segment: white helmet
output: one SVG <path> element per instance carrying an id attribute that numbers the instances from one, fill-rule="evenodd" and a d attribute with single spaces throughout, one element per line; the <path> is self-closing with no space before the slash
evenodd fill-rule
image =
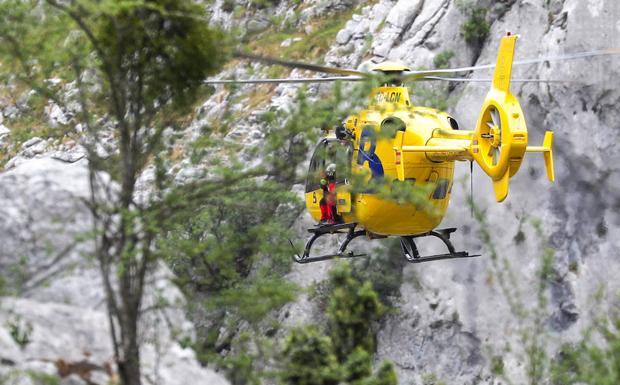
<path id="1" fill-rule="evenodd" d="M 326 169 L 326 174 L 328 177 L 332 177 L 335 176 L 336 170 L 336 165 L 333 163 L 332 163 L 328 165 Z"/>

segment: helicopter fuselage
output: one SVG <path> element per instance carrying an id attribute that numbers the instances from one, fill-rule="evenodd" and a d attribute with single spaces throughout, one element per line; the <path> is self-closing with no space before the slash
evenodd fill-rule
<path id="1" fill-rule="evenodd" d="M 322 225 L 308 230 L 312 235 L 306 243 L 303 254 L 296 253 L 295 260 L 300 263 L 316 262 L 336 258 L 363 256 L 346 250 L 350 242 L 360 236 L 378 237 L 399 236 L 404 257 L 411 263 L 476 256 L 464 251 L 458 253 L 450 241 L 450 236 L 457 228 L 437 229 L 448 208 L 454 181 L 454 168 L 456 160 L 475 162 L 491 179 L 496 201 L 501 203 L 508 196 L 510 180 L 519 170 L 526 152 L 543 153 L 548 180 L 554 181 L 553 154 L 552 150 L 553 132 L 545 132 L 542 146 L 528 146 L 528 133 L 524 115 L 518 100 L 510 91 L 512 65 L 517 36 L 508 34 L 501 40 L 490 89 L 482 103 L 474 131 L 460 130 L 456 121 L 446 113 L 432 108 L 412 106 L 407 88 L 400 86 L 385 86 L 372 89 L 368 108 L 348 117 L 343 127 L 337 127 L 335 134 L 322 139 L 311 159 L 305 191 L 306 205 L 311 216 Z M 403 79 L 446 80 L 441 77 L 446 71 L 412 71 L 405 66 L 387 62 L 377 66 L 374 70 L 383 73 L 391 84 L 401 84 Z M 346 233 L 336 252 L 315 256 L 311 252 L 314 242 L 324 235 Z M 427 236 L 437 237 L 445 244 L 448 253 L 421 256 L 414 239 Z M 355 71 L 346 71 L 346 75 L 356 75 Z M 330 67 L 328 72 L 340 72 Z"/>
<path id="2" fill-rule="evenodd" d="M 405 154 L 395 150 L 394 143 L 397 137 L 406 146 L 440 145 L 445 138 L 451 146 L 457 141 L 470 142 L 474 131 L 461 131 L 453 118 L 446 113 L 432 108 L 413 106 L 410 101 L 407 88 L 386 86 L 374 89 L 370 96 L 371 102 L 368 108 L 348 117 L 344 126 L 351 134 L 350 140 L 343 141 L 327 136 L 319 145 L 312 160 L 310 174 L 320 175 L 321 164 L 339 163 L 337 172 L 348 174 L 338 180 L 336 191 L 337 211 L 345 223 L 357 223 L 370 233 L 383 236 L 398 235 L 415 235 L 427 233 L 436 228 L 442 220 L 448 208 L 453 182 L 455 160 L 470 160 L 469 154 L 441 153 L 426 154 L 422 152 Z M 310 176 L 306 188 L 306 207 L 316 221 L 321 219 L 320 200 L 325 192 L 315 183 L 309 183 L 314 178 Z M 414 199 L 393 199 L 385 189 L 398 183 L 405 183 L 418 187 Z M 364 178 L 366 188 L 350 188 L 349 179 Z M 332 158 L 340 152 L 340 162 Z M 349 162 L 349 170 L 343 170 L 345 162 Z M 374 178 L 384 183 L 372 183 Z"/>

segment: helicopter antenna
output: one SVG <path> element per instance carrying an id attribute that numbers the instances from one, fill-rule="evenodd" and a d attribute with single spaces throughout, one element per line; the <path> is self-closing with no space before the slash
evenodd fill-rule
<path id="1" fill-rule="evenodd" d="M 473 187 L 473 160 L 470 160 L 470 196 L 471 202 L 470 201 L 471 214 L 472 219 L 474 216 L 474 206 Z"/>

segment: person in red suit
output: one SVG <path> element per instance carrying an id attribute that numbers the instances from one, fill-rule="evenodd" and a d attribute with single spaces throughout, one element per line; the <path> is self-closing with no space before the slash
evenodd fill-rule
<path id="1" fill-rule="evenodd" d="M 323 225 L 335 224 L 338 220 L 338 215 L 336 209 L 336 180 L 335 176 L 336 170 L 336 165 L 332 163 L 326 169 L 325 178 L 321 179 L 321 187 L 323 191 L 323 197 L 320 202 L 321 218 L 320 224 Z"/>

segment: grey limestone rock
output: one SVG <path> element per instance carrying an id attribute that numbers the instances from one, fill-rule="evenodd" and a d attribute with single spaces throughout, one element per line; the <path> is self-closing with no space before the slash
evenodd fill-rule
<path id="1" fill-rule="evenodd" d="M 620 98 L 618 57 L 515 67 L 512 76 L 568 80 L 574 83 L 544 84 L 513 83 L 512 91 L 519 99 L 525 113 L 532 145 L 541 143 L 544 130 L 555 131 L 556 184 L 546 183 L 541 156 L 528 155 L 513 180 L 507 202 L 496 204 L 489 179 L 478 168 L 473 173 L 476 204 L 486 209 L 486 219 L 501 261 L 508 261 L 522 302 L 530 308 L 536 303 L 536 273 L 540 265 L 540 250 L 547 245 L 554 249 L 553 272 L 546 289 L 545 327 L 557 337 L 546 346 L 553 357 L 560 342 L 576 341 L 592 321 L 593 297 L 603 282 L 607 290 L 596 310 L 601 315 L 619 308 L 615 293 L 620 290 L 620 193 Z M 503 353 L 505 371 L 515 384 L 525 381 L 518 334 L 532 325 L 530 320 L 518 320 L 505 297 L 489 252 L 479 236 L 480 224 L 471 218 L 467 202 L 469 174 L 467 164 L 457 164 L 450 209 L 441 227 L 460 227 L 453 240 L 457 248 L 482 253 L 483 257 L 466 261 L 448 261 L 405 267 L 397 313 L 385 318 L 378 335 L 377 362 L 387 359 L 395 361 L 401 384 L 420 383 L 430 373 L 447 384 L 496 383 L 490 372 L 491 356 Z M 467 16 L 455 1 L 383 0 L 362 7 L 334 37 L 335 41 L 323 61 L 342 68 L 360 68 L 385 59 L 402 61 L 413 68 L 431 68 L 436 55 L 452 50 L 451 67 L 494 63 L 500 37 L 508 31 L 520 34 L 515 58 L 520 59 L 620 46 L 620 3 L 615 0 L 567 0 L 481 1 L 476 4 L 487 8 L 491 30 L 479 52 L 465 45 L 461 28 Z M 83 184 L 83 160 L 77 155 L 44 155 L 49 146 L 40 138 L 29 143 L 6 167 L 0 178 L 0 265 L 16 261 L 15 255 L 27 255 L 31 269 L 47 262 L 44 250 L 49 244 L 59 250 L 84 229 L 88 214 L 75 202 L 88 189 Z M 7 303 L 20 305 L 22 317 L 32 323 L 36 334 L 47 328 L 57 331 L 61 322 L 75 322 L 71 331 L 81 339 L 69 351 L 78 360 L 82 341 L 96 341 L 94 358 L 109 359 L 100 295 L 84 287 L 84 279 L 96 283 L 96 274 L 74 256 L 62 263 L 74 262 L 68 274 L 55 277 L 47 288 L 40 288 L 22 298 L 10 298 Z M 201 106 L 187 131 L 188 138 L 197 138 L 205 126 L 231 112 L 243 111 L 243 97 L 255 88 L 244 84 L 233 95 L 222 86 Z M 451 105 L 448 110 L 464 129 L 473 129 L 489 85 L 474 83 L 450 87 Z M 305 3 L 300 12 L 291 1 L 282 1 L 272 12 L 294 22 L 296 30 L 311 32 L 309 20 L 355 6 L 360 2 L 331 0 Z M 197 365 L 191 354 L 168 339 L 170 351 L 159 374 L 163 384 L 177 384 L 182 370 L 215 385 L 222 379 Z M 0 324 L 0 372 L 23 365 L 24 360 L 36 350 L 53 355 L 67 336 L 63 330 L 49 336 L 51 345 L 21 349 Z M 297 302 L 287 305 L 277 317 L 287 326 L 321 322 L 322 316 L 315 302 L 303 294 Z M 227 140 L 258 146 L 268 132 L 254 114 L 234 123 Z M 327 278 L 331 262 L 293 267 L 287 278 L 306 288 Z M 273 96 L 261 111 L 292 111 L 299 85 L 281 84 L 273 89 Z M 208 7 L 217 25 L 245 25 L 255 33 L 269 27 L 268 19 L 232 20 L 231 14 L 221 10 L 222 0 Z M 262 66 L 253 64 L 226 69 L 219 78 L 265 73 Z M 312 222 L 305 213 L 293 226 L 301 239 Z M 179 181 L 190 179 L 196 171 L 183 162 L 177 167 Z M 11 119 L 21 113 L 15 105 L 2 106 L 2 116 Z M 154 370 L 155 351 L 146 349 L 147 370 Z M 329 90 L 329 85 L 307 88 L 309 97 Z M 490 77 L 492 72 L 479 71 L 473 77 Z M 423 252 L 435 252 L 433 245 L 421 245 Z M 35 310 L 51 316 L 51 320 L 42 320 Z M 294 70 L 290 76 L 307 76 L 305 72 Z M 61 229 L 52 218 L 67 222 Z M 112 143 L 101 151 L 114 152 Z M 180 298 L 168 288 L 171 298 Z M 541 227 L 531 225 L 534 217 Z M 505 354 L 507 344 L 514 348 Z M 98 305 L 83 308 L 85 303 Z"/>
<path id="2" fill-rule="evenodd" d="M 515 67 L 513 77 L 534 77 L 580 81 L 576 84 L 537 85 L 513 83 L 512 91 L 519 99 L 526 115 L 532 146 L 541 143 L 544 130 L 555 131 L 556 184 L 546 182 L 542 159 L 534 155 L 527 155 L 520 172 L 511 181 L 511 191 L 506 203 L 495 203 L 488 178 L 479 169 L 474 172 L 474 193 L 479 205 L 486 208 L 488 225 L 493 229 L 493 241 L 502 259 L 509 261 L 523 302 L 531 309 L 536 303 L 536 272 L 540 265 L 541 245 L 548 244 L 555 250 L 553 261 L 554 273 L 546 292 L 550 300 L 546 312 L 547 331 L 559 334 L 559 341 L 574 341 L 590 323 L 594 296 L 601 284 L 606 284 L 607 291 L 598 311 L 605 312 L 617 305 L 613 298 L 620 288 L 615 278 L 620 271 L 620 214 L 617 209 L 619 203 L 620 125 L 617 57 L 590 60 Z M 466 199 L 468 180 L 468 166 L 457 164 L 451 207 L 442 227 L 460 227 L 453 241 L 461 248 L 484 254 L 478 260 L 438 262 L 430 265 L 405 267 L 405 276 L 419 282 L 419 286 L 406 283 L 401 287 L 400 315 L 386 319 L 379 336 L 378 360 L 391 359 L 398 365 L 400 384 L 419 383 L 426 372 L 449 384 L 475 383 L 483 379 L 493 381 L 489 369 L 491 356 L 510 344 L 516 351 L 504 357 L 506 373 L 517 382 L 524 381 L 523 363 L 518 357 L 518 334 L 530 326 L 531 320 L 520 320 L 513 314 L 497 282 L 489 281 L 489 272 L 492 268 L 488 250 L 478 238 L 479 224 L 470 217 Z M 372 53 L 376 56 L 402 61 L 413 67 L 431 67 L 434 56 L 448 50 L 454 52 L 451 66 L 494 63 L 500 37 L 508 31 L 520 34 L 515 58 L 520 59 L 618 46 L 620 5 L 613 1 L 582 2 L 574 0 L 548 2 L 532 0 L 489 5 L 491 30 L 479 56 L 465 45 L 460 30 L 466 16 L 452 1 L 414 1 L 380 2 L 373 7 L 388 9 L 384 24 L 373 34 Z M 454 87 L 450 95 L 457 101 L 449 110 L 464 129 L 473 129 L 488 85 L 473 83 Z M 347 68 L 356 68 L 368 53 L 363 46 L 343 55 L 341 48 L 335 46 L 326 56 L 326 61 Z M 326 265 L 295 268 L 290 279 L 303 284 L 326 276 Z M 312 305 L 302 298 L 297 307 L 291 306 L 285 310 L 299 319 L 312 319 Z M 370 12 L 361 16 L 371 25 L 381 25 L 381 18 Z M 344 37 L 361 23 L 359 18 L 346 22 Z M 542 234 L 529 223 L 535 217 L 541 222 Z M 556 340 L 548 346 L 551 357 L 557 348 Z M 489 77 L 492 73 L 481 71 L 473 76 Z M 440 300 L 426 294 L 439 292 Z"/>
<path id="3" fill-rule="evenodd" d="M 269 20 L 265 18 L 259 17 L 252 19 L 248 21 L 246 25 L 246 29 L 249 34 L 255 34 L 263 31 L 267 29 L 271 24 Z"/>
<path id="4" fill-rule="evenodd" d="M 42 371 L 49 374 L 57 373 L 54 364 L 61 360 L 74 363 L 86 361 L 101 368 L 112 362 L 111 342 L 98 268 L 88 256 L 92 251 L 92 243 L 83 234 L 89 230 L 90 214 L 83 201 L 89 194 L 87 164 L 85 159 L 69 163 L 45 156 L 40 158 L 26 159 L 11 169 L 0 174 L 0 272 L 9 292 L 20 297 L 0 297 L 0 374 L 7 373 L 21 381 L 30 381 L 19 373 L 25 370 Z M 148 308 L 162 300 L 170 304 L 169 308 L 146 313 L 142 318 L 143 366 L 144 375 L 156 380 L 158 384 L 185 384 L 190 379 L 196 382 L 223 385 L 227 383 L 223 378 L 200 365 L 191 350 L 181 348 L 177 340 L 177 335 L 192 336 L 193 327 L 185 318 L 183 310 L 184 297 L 171 282 L 171 275 L 163 264 L 149 279 L 150 285 L 144 299 L 144 307 Z M 103 385 L 110 380 L 103 370 L 96 369 L 97 374 L 104 377 Z M 17 341 L 10 330 L 19 331 L 18 335 L 28 337 Z M 33 140 L 27 148 L 35 146 L 42 141 Z"/>

